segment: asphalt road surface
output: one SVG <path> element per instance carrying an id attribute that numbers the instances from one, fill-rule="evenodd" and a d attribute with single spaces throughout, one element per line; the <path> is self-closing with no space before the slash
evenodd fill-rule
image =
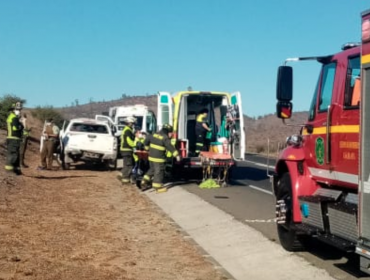
<path id="1" fill-rule="evenodd" d="M 237 167 L 233 173 L 233 178 L 230 185 L 226 188 L 210 189 L 201 189 L 195 184 L 188 184 L 181 186 L 186 190 L 197 195 L 203 199 L 229 214 L 233 216 L 238 220 L 249 225 L 259 231 L 270 240 L 274 242 L 279 243 L 274 220 L 275 216 L 275 200 L 272 191 L 272 186 L 267 173 L 267 159 L 256 155 L 248 154 L 245 162 L 238 163 Z M 359 259 L 357 255 L 344 253 L 332 247 L 314 240 L 309 252 L 297 252 L 298 255 L 309 261 L 312 265 L 326 270 L 332 276 L 337 279 L 343 279 L 347 280 L 357 279 L 370 280 L 370 276 L 359 271 Z M 274 161 L 269 160 L 271 167 L 269 172 L 272 173 Z"/>

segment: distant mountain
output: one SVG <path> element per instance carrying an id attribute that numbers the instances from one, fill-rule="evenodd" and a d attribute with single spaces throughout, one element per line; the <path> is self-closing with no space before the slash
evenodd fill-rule
<path id="1" fill-rule="evenodd" d="M 261 116 L 257 118 L 252 118 L 245 115 L 244 118 L 246 137 L 247 151 L 252 152 L 266 153 L 268 138 L 270 141 L 270 152 L 275 152 L 279 144 L 285 144 L 286 137 L 290 135 L 299 133 L 300 127 L 298 126 L 288 126 L 283 124 L 281 120 L 277 118 L 275 114 L 268 114 L 270 115 Z M 97 114 L 101 114 L 108 111 L 109 108 L 115 106 L 125 105 L 146 104 L 152 111 L 157 112 L 157 95 L 152 95 L 148 96 L 139 96 L 127 97 L 120 99 L 108 101 L 94 102 L 87 104 L 83 104 L 71 107 L 57 108 L 67 120 L 78 117 L 89 117 L 93 118 Z M 303 124 L 307 118 L 307 112 L 295 112 L 291 120 L 286 122 L 290 124 Z"/>

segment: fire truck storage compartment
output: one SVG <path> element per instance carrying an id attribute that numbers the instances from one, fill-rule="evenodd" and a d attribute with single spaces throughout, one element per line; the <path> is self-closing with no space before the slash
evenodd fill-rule
<path id="1" fill-rule="evenodd" d="M 183 96 L 180 103 L 178 118 L 178 136 L 179 142 L 186 141 L 187 150 L 186 157 L 191 157 L 194 153 L 196 149 L 196 136 L 195 132 L 196 118 L 199 112 L 205 108 L 209 110 L 207 121 L 212 129 L 212 138 L 208 141 L 213 142 L 217 141 L 217 133 L 220 126 L 222 115 L 227 113 L 226 112 L 224 104 L 228 104 L 228 99 L 226 95 L 215 95 L 202 93 L 200 94 L 188 94 Z"/>

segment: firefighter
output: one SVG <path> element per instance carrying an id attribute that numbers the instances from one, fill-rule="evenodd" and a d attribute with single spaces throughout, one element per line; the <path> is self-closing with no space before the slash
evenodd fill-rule
<path id="1" fill-rule="evenodd" d="M 207 121 L 208 109 L 205 108 L 200 111 L 196 118 L 195 132 L 196 136 L 196 150 L 195 152 L 198 156 L 200 152 L 205 150 L 206 146 L 205 147 L 206 137 L 206 133 L 211 131 L 211 129 L 208 124 Z"/>
<path id="2" fill-rule="evenodd" d="M 122 131 L 121 136 L 121 141 L 120 150 L 123 160 L 122 174 L 121 181 L 123 183 L 129 183 L 130 181 L 130 176 L 132 172 L 134 165 L 134 161 L 133 154 L 135 146 L 135 138 L 133 130 L 134 125 L 136 122 L 136 118 L 132 117 L 127 117 L 124 121 L 126 125 Z"/>
<path id="3" fill-rule="evenodd" d="M 23 127 L 23 131 L 20 148 L 20 159 L 21 167 L 26 168 L 28 168 L 28 166 L 29 165 L 25 164 L 25 154 L 27 149 L 29 136 L 30 130 L 27 123 L 27 115 L 24 113 L 20 119 L 21 124 L 22 122 Z"/>
<path id="4" fill-rule="evenodd" d="M 168 124 L 164 124 L 162 128 L 159 132 L 152 135 L 148 135 L 145 141 L 145 149 L 149 151 L 149 164 L 150 166 L 148 172 L 144 175 L 141 186 L 142 190 L 145 190 L 152 181 L 152 186 L 156 191 L 157 193 L 166 192 L 167 188 L 163 186 L 164 181 L 166 157 L 166 150 L 171 152 L 172 156 L 177 158 L 175 159 L 180 162 L 180 157 L 178 152 L 175 148 L 171 143 L 170 138 L 172 137 L 173 127 Z"/>
<path id="5" fill-rule="evenodd" d="M 7 156 L 5 168 L 6 171 L 14 173 L 17 175 L 21 175 L 22 173 L 20 167 L 20 147 L 22 139 L 23 130 L 23 126 L 19 118 L 22 107 L 21 103 L 17 102 L 11 106 L 9 115 L 7 119 Z"/>

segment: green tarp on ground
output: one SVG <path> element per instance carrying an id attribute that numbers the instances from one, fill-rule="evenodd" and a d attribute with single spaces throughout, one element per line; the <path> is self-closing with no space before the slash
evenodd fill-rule
<path id="1" fill-rule="evenodd" d="M 199 185 L 200 188 L 205 189 L 218 188 L 221 186 L 213 179 L 208 179 L 204 181 Z"/>

